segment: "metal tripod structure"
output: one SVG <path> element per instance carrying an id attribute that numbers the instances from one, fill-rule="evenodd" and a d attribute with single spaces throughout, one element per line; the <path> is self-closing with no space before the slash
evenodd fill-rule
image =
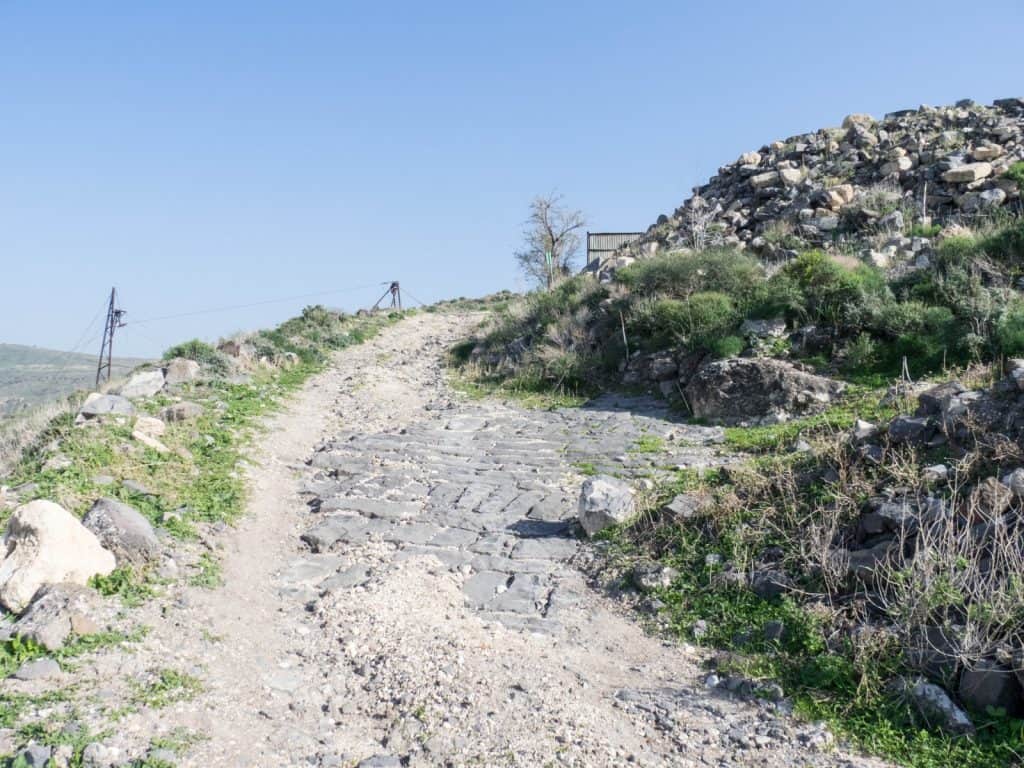
<path id="1" fill-rule="evenodd" d="M 117 329 L 125 326 L 122 319 L 126 311 L 116 307 L 117 301 L 116 287 L 111 289 L 105 328 L 97 366 L 96 383 L 97 388 L 103 382 L 109 381 L 111 377 L 114 335 Z"/>
<path id="2" fill-rule="evenodd" d="M 381 296 L 373 306 L 373 310 L 379 309 L 381 304 L 390 294 L 391 298 L 390 308 L 395 309 L 402 310 L 402 303 L 400 285 L 398 281 L 392 281 L 389 286 L 387 291 Z"/>

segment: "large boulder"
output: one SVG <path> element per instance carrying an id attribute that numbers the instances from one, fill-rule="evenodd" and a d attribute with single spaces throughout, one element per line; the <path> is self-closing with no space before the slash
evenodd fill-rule
<path id="1" fill-rule="evenodd" d="M 694 416 L 718 422 L 731 423 L 758 421 L 783 421 L 794 415 L 802 415 L 822 410 L 844 389 L 843 384 L 827 378 L 804 372 L 785 362 L 766 358 L 734 358 L 712 362 L 704 366 L 687 384 L 685 394 Z"/>
<path id="2" fill-rule="evenodd" d="M 11 628 L 14 635 L 33 642 L 52 652 L 60 649 L 73 634 L 80 636 L 94 634 L 99 631 L 99 596 L 94 590 L 73 584 L 63 583 L 49 585 L 40 589 L 26 611 Z"/>
<path id="3" fill-rule="evenodd" d="M 110 498 L 101 498 L 95 502 L 81 523 L 89 530 L 94 533 L 104 547 L 113 553 L 118 565 L 147 563 L 159 555 L 161 548 L 160 543 L 149 520 L 134 508 L 128 505 Z"/>
<path id="4" fill-rule="evenodd" d="M 129 399 L 135 399 L 153 396 L 162 390 L 165 383 L 163 371 L 159 369 L 134 373 L 118 390 L 117 394 Z"/>
<path id="5" fill-rule="evenodd" d="M 109 394 L 92 393 L 87 397 L 80 410 L 80 416 L 89 419 L 110 415 L 121 416 L 132 416 L 135 412 L 134 407 L 128 399 L 122 396 Z"/>
<path id="6" fill-rule="evenodd" d="M 9 521 L 3 538 L 4 556 L 0 563 L 0 604 L 16 614 L 22 612 L 42 586 L 63 582 L 85 585 L 91 576 L 108 574 L 116 567 L 115 556 L 103 547 L 98 539 L 73 516 L 59 505 L 45 500 L 37 500 L 17 508 Z"/>
<path id="7" fill-rule="evenodd" d="M 194 382 L 198 377 L 200 372 L 200 366 L 198 362 L 184 358 L 175 358 L 166 365 L 163 371 L 166 385 L 173 386 Z"/>
<path id="8" fill-rule="evenodd" d="M 589 537 L 604 529 L 623 522 L 632 516 L 635 507 L 634 492 L 629 484 L 612 476 L 601 475 L 585 479 L 582 487 L 579 502 L 579 521 Z"/>
<path id="9" fill-rule="evenodd" d="M 989 708 L 1002 709 L 1011 716 L 1018 717 L 1024 713 L 1024 702 L 1021 685 L 1013 671 L 993 660 L 983 659 L 964 671 L 961 675 L 958 692 L 961 700 L 969 707 L 978 712 L 985 713 Z"/>

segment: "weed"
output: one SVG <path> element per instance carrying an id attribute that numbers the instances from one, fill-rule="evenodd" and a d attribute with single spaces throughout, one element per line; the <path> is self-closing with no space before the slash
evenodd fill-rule
<path id="1" fill-rule="evenodd" d="M 172 704 L 192 699 L 202 691 L 202 685 L 199 679 L 189 674 L 167 668 L 151 671 L 143 681 L 134 681 L 130 684 L 133 690 L 132 699 L 135 704 L 155 709 L 164 708 Z"/>
<path id="2" fill-rule="evenodd" d="M 661 453 L 664 449 L 664 439 L 659 436 L 653 435 L 642 435 L 635 443 L 630 452 L 639 453 Z"/>
<path id="3" fill-rule="evenodd" d="M 221 564 L 214 555 L 208 552 L 204 552 L 200 557 L 195 566 L 196 572 L 189 580 L 190 585 L 200 587 L 207 589 L 215 589 L 223 584 Z"/>
<path id="4" fill-rule="evenodd" d="M 121 566 L 105 576 L 97 575 L 90 579 L 89 585 L 106 597 L 117 595 L 126 606 L 131 607 L 137 606 L 156 595 L 152 584 L 148 579 L 146 574 L 131 567 Z"/>

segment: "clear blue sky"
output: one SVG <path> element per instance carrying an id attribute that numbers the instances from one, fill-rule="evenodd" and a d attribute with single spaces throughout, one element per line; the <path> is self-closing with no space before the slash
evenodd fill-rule
<path id="1" fill-rule="evenodd" d="M 511 256 L 531 196 L 557 189 L 599 230 L 639 230 L 678 205 L 693 186 L 742 152 L 786 136 L 839 123 L 845 114 L 1024 95 L 1024 5 L 1018 0 L 729 3 L 375 2 L 93 2 L 0 0 L 0 340 L 70 349 L 115 283 L 132 320 L 348 287 L 323 303 L 352 309 L 374 301 L 377 282 L 398 278 L 409 292 L 424 300 L 522 287 Z M 146 356 L 191 335 L 208 338 L 276 322 L 302 308 L 298 301 L 125 328 L 119 351 Z"/>

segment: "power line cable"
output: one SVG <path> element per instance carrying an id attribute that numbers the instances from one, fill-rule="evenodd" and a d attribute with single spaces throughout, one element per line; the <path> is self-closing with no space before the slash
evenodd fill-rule
<path id="1" fill-rule="evenodd" d="M 139 325 L 168 320 L 229 311 L 271 304 L 332 295 L 366 289 L 377 285 L 375 283 L 362 285 L 279 298 L 272 299 L 242 304 L 205 309 L 170 315 L 142 319 L 130 322 L 129 325 Z"/>
<path id="2" fill-rule="evenodd" d="M 422 306 L 427 306 L 427 304 L 419 299 L 415 296 L 410 293 L 407 289 L 403 289 L 403 293 L 407 296 L 411 298 Z"/>

